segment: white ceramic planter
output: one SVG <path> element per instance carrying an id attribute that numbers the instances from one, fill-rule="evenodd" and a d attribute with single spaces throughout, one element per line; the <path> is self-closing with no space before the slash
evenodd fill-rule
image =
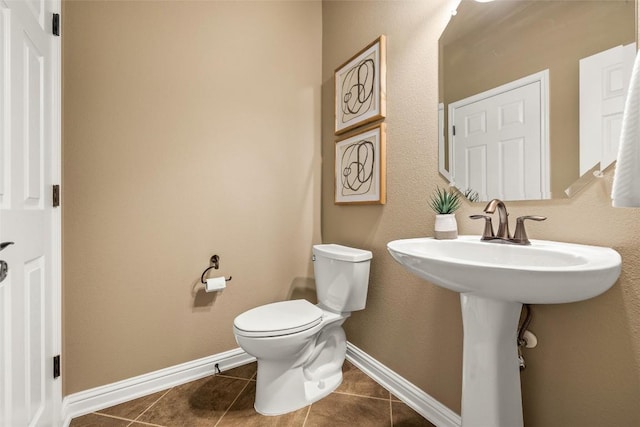
<path id="1" fill-rule="evenodd" d="M 435 219 L 434 234 L 434 238 L 439 240 L 450 239 L 455 239 L 458 237 L 458 233 L 457 222 L 454 214 L 437 214 Z"/>

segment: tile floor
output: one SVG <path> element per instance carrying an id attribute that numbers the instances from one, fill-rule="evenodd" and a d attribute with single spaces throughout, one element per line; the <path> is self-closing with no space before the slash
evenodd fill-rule
<path id="1" fill-rule="evenodd" d="M 343 369 L 343 382 L 337 390 L 320 401 L 292 413 L 274 417 L 268 417 L 257 414 L 253 407 L 255 384 L 256 363 L 249 364 L 163 391 L 127 402 L 90 414 L 73 419 L 69 427 L 127 427 L 160 426 L 164 427 L 183 426 L 187 427 L 212 426 L 272 426 L 285 427 L 294 426 L 315 427 L 364 426 L 368 427 L 383 426 L 407 427 L 412 426 L 434 427 L 433 425 L 347 361 Z"/>

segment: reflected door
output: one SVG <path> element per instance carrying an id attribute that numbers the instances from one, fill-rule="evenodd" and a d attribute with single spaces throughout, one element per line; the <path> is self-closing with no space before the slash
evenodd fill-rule
<path id="1" fill-rule="evenodd" d="M 471 190 L 478 193 L 480 202 L 496 198 L 507 200 L 549 199 L 549 171 L 546 104 L 544 88 L 546 84 L 541 79 L 530 76 L 524 81 L 518 81 L 452 104 L 450 110 L 452 151 L 451 156 L 453 161 L 451 170 L 456 187 L 462 190 Z"/>
<path id="2" fill-rule="evenodd" d="M 580 60 L 580 177 L 599 163 L 601 172 L 616 160 L 621 129 L 623 113 L 636 51 L 635 43 L 627 45 L 615 47 Z"/>

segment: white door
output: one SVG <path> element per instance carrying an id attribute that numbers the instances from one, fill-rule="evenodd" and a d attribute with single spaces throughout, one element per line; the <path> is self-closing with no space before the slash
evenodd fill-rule
<path id="1" fill-rule="evenodd" d="M 60 169 L 60 39 L 52 35 L 52 15 L 59 12 L 59 0 L 0 0 L 0 172 L 0 242 L 15 242 L 0 251 L 0 258 L 8 263 L 8 274 L 0 284 L 0 427 L 55 426 L 60 425 L 61 378 L 53 379 L 53 358 L 60 351 L 60 221 L 59 208 L 52 208 L 52 185 L 59 183 Z"/>
<path id="2" fill-rule="evenodd" d="M 456 187 L 477 192 L 480 202 L 496 198 L 508 200 L 520 200 L 545 199 L 550 197 L 549 182 L 548 134 L 546 127 L 548 121 L 547 104 L 547 72 L 542 72 L 457 102 L 450 105 L 450 119 L 453 126 L 450 135 L 453 161 L 451 171 Z"/>
<path id="3" fill-rule="evenodd" d="M 623 46 L 618 46 L 580 60 L 580 177 L 599 163 L 601 172 L 617 159 L 623 112 L 636 51 L 635 43 Z"/>

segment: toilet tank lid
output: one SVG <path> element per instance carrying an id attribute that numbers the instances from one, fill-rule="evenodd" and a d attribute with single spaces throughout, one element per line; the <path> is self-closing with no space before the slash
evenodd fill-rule
<path id="1" fill-rule="evenodd" d="M 334 244 L 322 244 L 320 245 L 313 245 L 313 251 L 314 255 L 342 261 L 353 262 L 363 262 L 372 259 L 372 252 L 365 250 Z"/>

